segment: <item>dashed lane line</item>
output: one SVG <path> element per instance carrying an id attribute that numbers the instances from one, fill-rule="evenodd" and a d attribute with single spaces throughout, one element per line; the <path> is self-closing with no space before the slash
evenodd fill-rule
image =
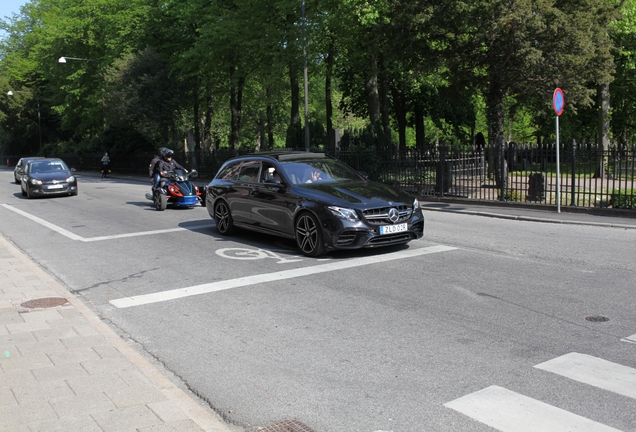
<path id="1" fill-rule="evenodd" d="M 136 296 L 127 297 L 111 300 L 110 303 L 117 308 L 126 308 L 173 300 L 198 295 L 256 284 L 301 277 L 335 271 L 383 262 L 411 258 L 424 255 L 455 250 L 457 248 L 441 245 L 422 248 L 412 248 L 402 251 L 327 263 L 309 267 L 305 267 L 270 273 L 249 276 L 206 284 Z"/>

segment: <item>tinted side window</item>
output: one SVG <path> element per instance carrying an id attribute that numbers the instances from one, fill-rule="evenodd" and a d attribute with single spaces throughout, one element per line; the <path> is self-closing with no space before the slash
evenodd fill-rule
<path id="1" fill-rule="evenodd" d="M 239 181 L 246 182 L 258 182 L 259 175 L 260 169 L 260 162 L 254 161 L 250 161 L 248 162 L 244 162 L 241 166 L 239 174 Z"/>
<path id="2" fill-rule="evenodd" d="M 218 179 L 229 180 L 237 180 L 240 167 L 240 162 L 235 162 L 237 163 L 230 164 L 225 167 L 217 176 Z"/>

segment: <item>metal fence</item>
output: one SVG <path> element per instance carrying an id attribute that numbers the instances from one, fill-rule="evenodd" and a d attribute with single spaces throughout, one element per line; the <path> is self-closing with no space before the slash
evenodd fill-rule
<path id="1" fill-rule="evenodd" d="M 387 183 L 418 196 L 453 197 L 485 201 L 509 201 L 553 205 L 557 204 L 557 152 L 554 146 L 521 145 L 510 143 L 501 148 L 499 152 L 458 150 L 439 146 L 422 150 L 410 149 L 399 152 L 374 148 L 359 147 L 330 153 L 334 156 L 367 175 L 370 179 Z M 636 210 L 636 146 L 611 147 L 605 150 L 594 145 L 573 144 L 559 148 L 559 193 L 561 205 L 588 207 L 617 208 Z M 233 150 L 223 149 L 212 153 L 195 153 L 175 152 L 175 160 L 185 166 L 198 168 L 200 181 L 210 181 L 226 159 L 237 155 Z M 148 165 L 154 155 L 150 153 L 137 153 L 123 156 L 111 155 L 111 168 L 114 173 L 148 176 Z M 71 166 L 82 171 L 99 171 L 102 153 L 82 154 L 69 154 L 60 156 Z M 19 156 L 8 156 L 9 164 L 17 162 Z"/>
<path id="2" fill-rule="evenodd" d="M 398 154 L 370 149 L 360 149 L 336 153 L 337 157 L 357 169 L 364 172 L 372 179 L 392 184 L 404 190 L 421 196 L 458 197 L 475 200 L 506 201 L 556 205 L 558 194 L 561 205 L 587 207 L 636 209 L 636 146 L 612 147 L 605 150 L 596 146 L 572 144 L 559 149 L 559 190 L 557 195 L 557 152 L 555 146 L 522 145 L 511 143 L 504 146 L 500 152 L 478 151 L 468 151 L 438 147 L 422 150 L 409 149 Z"/>

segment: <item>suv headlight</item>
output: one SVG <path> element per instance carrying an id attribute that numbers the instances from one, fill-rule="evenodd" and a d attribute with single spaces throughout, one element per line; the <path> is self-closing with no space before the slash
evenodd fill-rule
<path id="1" fill-rule="evenodd" d="M 333 206 L 328 206 L 327 208 L 333 215 L 342 219 L 350 220 L 351 221 L 355 221 L 359 220 L 357 213 L 352 209 Z"/>
<path id="2" fill-rule="evenodd" d="M 415 198 L 413 204 L 413 209 L 414 211 L 420 208 L 419 202 L 417 198 Z"/>
<path id="3" fill-rule="evenodd" d="M 31 184 L 36 185 L 41 185 L 42 183 L 43 182 L 34 178 L 33 178 L 30 180 Z"/>

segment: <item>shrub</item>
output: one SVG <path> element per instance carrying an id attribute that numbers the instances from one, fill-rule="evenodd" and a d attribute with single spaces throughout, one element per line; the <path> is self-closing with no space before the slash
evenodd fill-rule
<path id="1" fill-rule="evenodd" d="M 612 191 L 612 196 L 611 200 L 613 208 L 618 208 L 625 209 L 636 210 L 636 197 L 634 194 L 634 190 L 632 189 L 620 190 L 616 189 Z"/>

